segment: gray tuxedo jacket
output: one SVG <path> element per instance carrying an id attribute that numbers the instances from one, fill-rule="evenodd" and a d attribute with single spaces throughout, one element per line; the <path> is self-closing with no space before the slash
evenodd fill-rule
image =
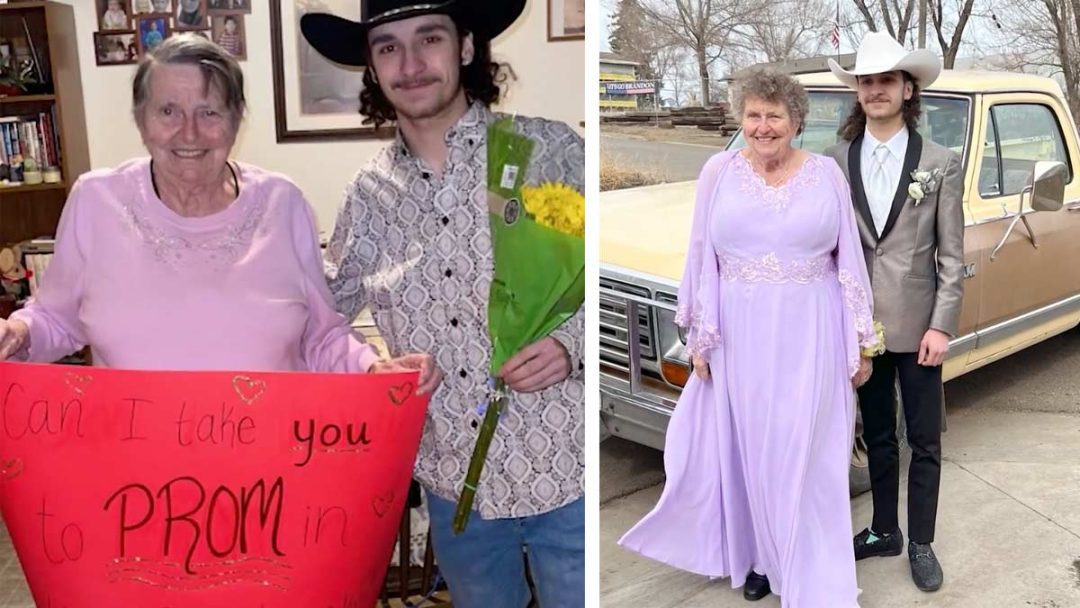
<path id="1" fill-rule="evenodd" d="M 886 224 L 880 236 L 876 232 L 862 182 L 861 161 L 862 134 L 851 142 L 840 142 L 824 151 L 837 162 L 848 178 L 874 297 L 874 317 L 884 325 L 887 350 L 900 353 L 917 352 L 925 332 L 931 327 L 956 337 L 963 293 L 963 173 L 961 160 L 957 154 L 911 130 L 900 180 Z M 940 169 L 942 177 L 937 188 L 917 203 L 907 194 L 914 170 L 929 171 Z"/>

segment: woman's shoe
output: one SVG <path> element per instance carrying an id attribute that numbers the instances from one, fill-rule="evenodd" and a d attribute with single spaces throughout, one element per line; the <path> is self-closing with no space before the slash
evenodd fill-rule
<path id="1" fill-rule="evenodd" d="M 766 576 L 751 571 L 748 575 L 744 587 L 744 599 L 751 601 L 756 601 L 768 596 L 771 592 L 770 584 Z"/>

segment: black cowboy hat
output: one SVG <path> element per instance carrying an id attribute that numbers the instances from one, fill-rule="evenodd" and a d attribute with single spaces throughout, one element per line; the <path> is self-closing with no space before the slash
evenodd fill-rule
<path id="1" fill-rule="evenodd" d="M 392 0 L 361 0 L 361 21 L 355 21 L 324 13 L 309 13 L 301 18 L 300 25 L 303 35 L 315 50 L 331 61 L 341 64 L 355 66 L 365 66 L 367 61 L 367 33 L 373 27 L 390 22 L 428 14 L 447 14 L 481 39 L 491 40 L 508 28 L 523 12 L 526 0 L 446 0 L 442 1 Z"/>

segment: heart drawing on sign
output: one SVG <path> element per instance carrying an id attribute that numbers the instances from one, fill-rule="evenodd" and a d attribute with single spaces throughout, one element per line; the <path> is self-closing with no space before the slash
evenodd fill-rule
<path id="1" fill-rule="evenodd" d="M 266 382 L 250 378 L 246 376 L 234 376 L 232 383 L 233 387 L 238 396 L 247 404 L 250 405 L 264 394 L 266 390 Z"/>
<path id="2" fill-rule="evenodd" d="M 381 519 L 391 510 L 394 500 L 394 493 L 392 490 L 383 494 L 375 496 L 372 500 L 372 507 L 376 516 Z"/>
<path id="3" fill-rule="evenodd" d="M 25 470 L 25 465 L 23 461 L 17 457 L 13 459 L 0 459 L 0 481 L 9 481 L 19 476 Z"/>
<path id="4" fill-rule="evenodd" d="M 93 378 L 89 375 L 84 375 L 72 373 L 65 374 L 65 383 L 77 394 L 81 396 L 84 394 L 84 390 L 88 388 Z"/>
<path id="5" fill-rule="evenodd" d="M 414 384 L 410 382 L 407 382 L 403 384 L 391 387 L 388 392 L 388 396 L 395 406 L 400 406 L 411 397 L 412 397 L 415 392 L 416 388 Z"/>

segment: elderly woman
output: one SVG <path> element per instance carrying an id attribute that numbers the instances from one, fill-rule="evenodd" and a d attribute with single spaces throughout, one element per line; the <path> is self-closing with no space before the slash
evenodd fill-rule
<path id="1" fill-rule="evenodd" d="M 776 591 L 785 607 L 857 607 L 857 591 L 846 478 L 854 423 L 853 385 L 864 383 L 869 374 L 869 354 L 881 346 L 872 321 L 872 299 L 849 191 L 840 169 L 832 159 L 792 148 L 791 141 L 804 127 L 809 100 L 800 85 L 788 76 L 759 70 L 741 82 L 735 106 L 741 118 L 747 148 L 719 153 L 705 164 L 698 182 L 690 244 L 678 300 L 677 323 L 688 329 L 687 346 L 696 372 L 681 396 L 667 430 L 665 461 L 667 484 L 656 508 L 622 538 L 621 545 L 679 568 L 709 576 L 730 577 L 750 601 Z"/>
<path id="2" fill-rule="evenodd" d="M 234 58 L 202 36 L 187 35 L 171 38 L 139 65 L 133 84 L 134 117 L 150 156 L 83 175 L 73 187 L 58 227 L 56 251 L 38 296 L 7 322 L 0 320 L 0 358 L 50 362 L 90 344 L 95 365 L 131 369 L 308 371 L 351 372 L 421 370 L 421 391 L 432 391 L 440 380 L 429 355 L 409 355 L 387 362 L 352 332 L 345 318 L 336 313 L 324 276 L 313 211 L 297 187 L 285 177 L 228 159 L 245 107 L 242 72 Z"/>

